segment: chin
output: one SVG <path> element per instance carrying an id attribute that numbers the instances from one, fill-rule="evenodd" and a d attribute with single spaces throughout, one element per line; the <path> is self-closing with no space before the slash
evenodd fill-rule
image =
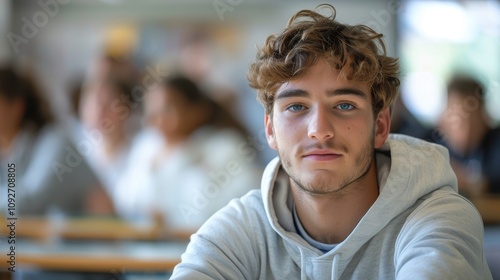
<path id="1" fill-rule="evenodd" d="M 334 192 L 340 189 L 340 183 L 338 180 L 332 179 L 332 178 L 331 174 L 330 176 L 326 176 L 323 178 L 317 178 L 319 177 L 311 178 L 306 178 L 305 182 L 308 182 L 303 186 L 305 190 L 306 190 L 313 193 L 327 193 Z"/>

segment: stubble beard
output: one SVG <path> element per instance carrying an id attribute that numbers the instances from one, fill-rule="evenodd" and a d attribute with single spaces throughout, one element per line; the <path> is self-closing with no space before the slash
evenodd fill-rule
<path id="1" fill-rule="evenodd" d="M 282 162 L 283 168 L 290 178 L 292 183 L 300 190 L 310 195 L 317 196 L 331 195 L 338 196 L 346 192 L 350 186 L 364 178 L 369 173 L 374 155 L 374 137 L 373 134 L 369 142 L 360 153 L 356 155 L 353 168 L 355 171 L 349 176 L 345 176 L 342 178 L 318 178 L 317 180 L 306 182 L 296 173 L 301 172 L 293 168 L 291 162 L 290 158 L 286 156 L 278 149 L 278 153 Z"/>

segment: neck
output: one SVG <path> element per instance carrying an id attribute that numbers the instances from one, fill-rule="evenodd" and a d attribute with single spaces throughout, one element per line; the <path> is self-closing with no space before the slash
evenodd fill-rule
<path id="1" fill-rule="evenodd" d="M 296 207 L 297 213 L 302 225 L 308 234 L 315 240 L 323 243 L 330 244 L 339 243 L 346 239 L 378 197 L 378 182 L 375 161 L 373 159 L 370 168 L 364 178 L 351 184 L 340 193 L 321 195 L 315 195 L 305 192 L 296 186 L 291 179 L 292 188 L 291 188 Z"/>
<path id="2" fill-rule="evenodd" d="M 104 147 L 106 154 L 109 158 L 114 158 L 118 153 L 126 141 L 125 132 L 121 129 L 115 129 L 112 134 L 109 134 L 104 137 Z"/>
<path id="3" fill-rule="evenodd" d="M 165 148 L 167 149 L 171 149 L 176 147 L 187 141 L 189 139 L 189 135 L 181 134 L 177 134 L 175 135 L 171 135 L 165 136 Z"/>

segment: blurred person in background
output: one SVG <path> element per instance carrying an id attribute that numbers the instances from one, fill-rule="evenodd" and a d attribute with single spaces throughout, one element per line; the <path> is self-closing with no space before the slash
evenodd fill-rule
<path id="1" fill-rule="evenodd" d="M 17 74 L 13 69 L 4 68 L 0 70 L 0 157 L 1 165 L 5 167 L 0 169 L 1 178 L 7 178 L 7 164 L 14 164 L 16 180 L 15 188 L 16 200 L 15 215 L 44 215 L 52 213 L 59 213 L 67 215 L 77 215 L 93 213 L 112 213 L 112 204 L 101 187 L 98 180 L 76 148 L 70 142 L 61 129 L 56 126 L 47 105 L 32 82 L 28 79 Z M 7 180 L 3 180 L 0 185 L 2 197 L 7 197 Z M 7 210 L 6 200 L 1 201 L 2 214 L 6 214 Z"/>
<path id="2" fill-rule="evenodd" d="M 139 73 L 127 55 L 117 57 L 109 54 L 104 50 L 104 54 L 100 55 L 88 66 L 86 74 L 76 86 L 72 84 L 71 91 L 71 104 L 75 117 L 69 122 L 74 142 L 83 152 L 91 167 L 101 180 L 113 202 L 117 213 L 122 213 L 128 211 L 116 209 L 117 205 L 127 205 L 116 201 L 124 196 L 118 194 L 121 190 L 118 186 L 127 168 L 130 164 L 131 155 L 140 153 L 140 159 L 136 154 L 133 164 L 140 164 L 148 161 L 149 155 L 156 150 L 154 140 L 147 129 L 141 129 L 140 120 L 142 96 L 139 100 L 134 94 L 135 86 L 141 85 Z"/>
<path id="3" fill-rule="evenodd" d="M 143 209 L 156 218 L 160 217 L 166 228 L 173 231 L 193 232 L 216 211 L 224 206 L 233 198 L 239 197 L 258 185 L 258 178 L 254 164 L 256 152 L 245 140 L 245 130 L 227 111 L 206 95 L 194 82 L 182 76 L 171 75 L 158 86 L 146 94 L 145 105 L 145 118 L 148 124 L 155 128 L 162 139 L 161 145 L 148 164 L 137 165 L 131 159 L 130 173 L 123 179 L 123 188 L 129 191 L 120 193 L 130 199 L 127 207 L 117 207 L 121 209 L 128 209 L 132 215 L 137 213 L 137 209 Z"/>
<path id="4" fill-rule="evenodd" d="M 137 129 L 133 126 L 134 116 L 134 107 L 138 107 L 131 95 L 132 87 L 127 79 L 108 73 L 101 77 L 93 80 L 84 87 L 79 104 L 79 115 L 84 135 L 80 136 L 88 135 L 90 137 L 80 139 L 91 139 L 86 155 L 89 163 L 101 180 L 106 188 L 110 196 L 115 200 L 119 191 L 117 187 L 117 183 L 122 176 L 127 164 L 131 147 L 132 141 Z"/>
<path id="5" fill-rule="evenodd" d="M 476 196 L 486 193 L 500 193 L 500 128 L 494 128 L 485 108 L 485 94 L 483 85 L 472 76 L 464 74 L 456 74 L 449 81 L 447 87 L 447 106 L 440 119 L 438 126 L 441 138 L 436 141 L 449 149 L 452 166 L 457 176 L 459 191 L 466 196 Z"/>

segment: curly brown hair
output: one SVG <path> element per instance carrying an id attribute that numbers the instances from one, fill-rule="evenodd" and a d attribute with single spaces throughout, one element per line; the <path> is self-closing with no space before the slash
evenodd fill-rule
<path id="1" fill-rule="evenodd" d="M 315 11 L 309 10 L 301 10 L 291 17 L 285 29 L 279 34 L 270 35 L 266 40 L 262 48 L 258 50 L 256 60 L 251 66 L 247 75 L 250 86 L 258 90 L 258 99 L 264 106 L 267 114 L 271 114 L 276 91 L 284 82 L 302 75 L 319 59 L 326 58 L 336 70 L 340 70 L 340 78 L 359 81 L 365 81 L 371 83 L 372 104 L 375 117 L 383 109 L 391 106 L 397 96 L 400 84 L 398 59 L 387 56 L 385 46 L 381 35 L 365 25 L 345 25 L 335 21 L 336 11 L 332 5 L 322 4 L 317 7 Z M 321 7 L 331 10 L 331 16 L 324 16 L 317 12 Z"/>

